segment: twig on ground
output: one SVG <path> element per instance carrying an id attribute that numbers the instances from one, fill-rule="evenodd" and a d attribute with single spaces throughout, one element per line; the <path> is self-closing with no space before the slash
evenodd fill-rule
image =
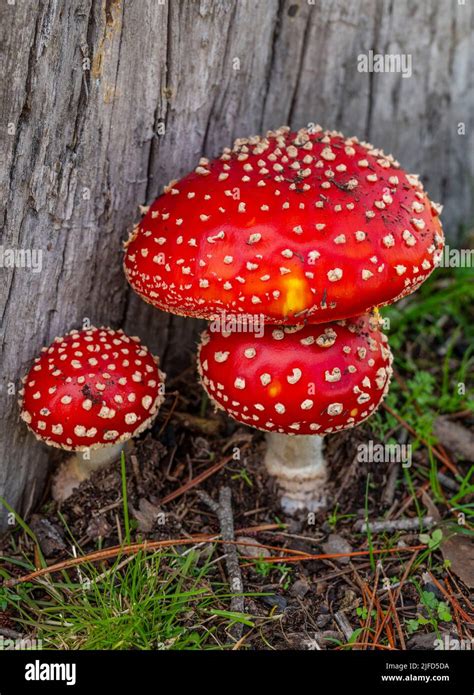
<path id="1" fill-rule="evenodd" d="M 305 554 L 301 551 L 291 550 L 295 553 L 301 553 L 298 555 L 290 555 L 275 557 L 263 557 L 259 558 L 259 562 L 268 564 L 286 562 L 297 562 L 313 560 L 322 560 L 346 557 L 355 557 L 371 555 L 386 554 L 409 552 L 414 552 L 419 550 L 423 550 L 427 548 L 427 544 L 421 544 L 416 546 L 387 548 L 379 549 L 369 549 L 344 553 L 309 554 Z M 255 560 L 252 562 L 247 562 L 244 566 L 255 564 Z M 243 559 L 252 560 L 251 556 L 243 556 Z M 280 548 L 281 551 L 290 551 L 291 549 Z"/>
<path id="2" fill-rule="evenodd" d="M 442 472 L 438 470 L 437 477 L 440 483 L 446 488 L 454 492 L 458 492 L 460 488 L 459 484 L 446 475 Z"/>
<path id="3" fill-rule="evenodd" d="M 222 540 L 224 541 L 224 551 L 229 583 L 231 592 L 237 594 L 231 598 L 230 611 L 238 613 L 243 613 L 245 608 L 243 580 L 237 550 L 237 545 L 235 545 L 234 523 L 231 499 L 231 491 L 230 487 L 222 487 L 219 492 L 219 503 L 215 502 L 205 491 L 198 490 L 197 493 L 201 500 L 217 515 L 219 522 Z M 239 622 L 234 624 L 229 631 L 236 642 L 242 638 L 243 624 Z"/>
<path id="4" fill-rule="evenodd" d="M 399 471 L 399 465 L 395 462 L 391 464 L 389 472 L 387 481 L 384 492 L 382 498 L 383 503 L 389 508 L 392 504 L 394 499 Z"/>
<path id="5" fill-rule="evenodd" d="M 4 627 L 0 627 L 0 635 L 5 638 L 7 639 L 18 640 L 23 639 L 23 635 L 22 634 L 8 628 Z"/>
<path id="6" fill-rule="evenodd" d="M 347 645 L 343 645 L 342 647 L 336 647 L 336 651 L 337 650 L 345 649 L 346 647 L 355 648 L 365 647 L 365 648 L 369 647 L 372 649 L 390 650 L 394 650 L 394 647 L 390 646 L 383 645 L 375 643 L 363 642 L 353 642 Z"/>
<path id="7" fill-rule="evenodd" d="M 12 587 L 18 584 L 28 582 L 53 573 L 70 569 L 79 565 L 109 560 L 121 555 L 132 555 L 141 552 L 147 552 L 186 545 L 197 545 L 208 542 L 223 543 L 215 534 L 196 534 L 185 538 L 156 541 L 146 541 L 134 543 L 127 545 L 119 545 L 92 552 L 86 555 L 75 556 L 48 566 L 40 568 L 28 574 L 3 580 L 0 586 Z M 250 534 L 259 532 L 260 530 L 267 531 L 273 528 L 280 528 L 280 524 L 266 524 L 259 526 L 239 528 L 238 534 Z M 271 546 L 263 546 L 269 548 L 292 553 L 299 551 Z M 236 546 L 255 545 L 241 541 L 235 541 Z"/>
<path id="8" fill-rule="evenodd" d="M 374 581 L 374 586 L 371 592 L 367 586 L 368 592 L 369 604 L 367 610 L 367 617 L 363 632 L 361 636 L 361 641 L 364 642 L 369 640 L 369 634 L 372 618 L 372 612 L 374 604 L 377 600 L 376 595 L 378 586 L 380 569 L 381 567 L 381 562 L 379 561 L 376 565 Z M 377 627 L 379 623 L 378 609 L 377 612 Z"/>
<path id="9" fill-rule="evenodd" d="M 448 574 L 456 589 L 459 595 L 463 597 L 466 603 L 473 612 L 474 612 L 474 606 L 467 595 L 464 594 L 454 576 L 451 571 L 447 568 L 447 574 Z"/>
<path id="10" fill-rule="evenodd" d="M 387 591 L 391 609 L 391 617 L 395 624 L 399 636 L 400 644 L 402 650 L 406 650 L 406 645 L 403 632 L 396 607 L 392 590 L 388 587 Z M 386 584 L 390 587 L 390 581 L 387 576 L 383 567 L 382 563 L 380 563 L 380 568 L 384 578 Z"/>
<path id="11" fill-rule="evenodd" d="M 433 583 L 444 596 L 453 608 L 455 613 L 459 612 L 463 620 L 467 622 L 471 622 L 472 616 L 469 616 L 460 605 L 455 596 L 446 589 L 434 576 L 431 572 L 429 572 L 430 578 Z"/>
<path id="12" fill-rule="evenodd" d="M 341 631 L 344 635 L 346 641 L 349 641 L 354 631 L 347 618 L 343 611 L 338 611 L 334 614 L 334 618 L 337 624 Z"/>
<path id="13" fill-rule="evenodd" d="M 192 414 L 175 410 L 173 413 L 173 418 L 177 420 L 183 426 L 192 430 L 203 433 L 208 436 L 216 436 L 222 423 L 217 420 L 202 417 Z"/>
<path id="14" fill-rule="evenodd" d="M 166 416 L 158 434 L 158 438 L 159 438 L 167 426 L 172 415 L 177 405 L 180 395 L 178 390 L 173 392 L 169 391 L 166 393 L 166 397 L 173 397 L 174 399 L 170 409 Z"/>
<path id="15" fill-rule="evenodd" d="M 211 534 L 200 534 L 185 538 L 160 541 L 146 541 L 125 546 L 116 546 L 87 554 L 83 556 L 68 559 L 19 577 L 13 577 L 3 582 L 3 586 L 10 587 L 33 580 L 48 574 L 69 569 L 78 565 L 111 559 L 120 555 L 125 555 L 185 545 L 207 542 L 224 543 L 219 538 Z M 260 558 L 259 562 L 298 562 L 310 560 L 319 560 L 346 557 L 355 557 L 379 554 L 408 553 L 426 549 L 426 545 L 422 544 L 417 546 L 388 548 L 357 551 L 346 553 L 337 553 L 314 555 L 305 553 L 296 549 L 279 548 L 280 552 L 286 552 L 291 554 L 273 558 Z M 267 524 L 260 527 L 249 527 L 237 530 L 239 534 L 252 533 L 262 530 L 268 531 L 271 525 Z M 241 541 L 233 541 L 236 546 L 254 545 L 254 543 L 248 543 Z M 255 560 L 249 556 L 243 559 L 252 560 L 243 566 L 255 565 Z M 261 544 L 266 548 L 275 549 L 275 547 Z M 280 524 L 275 524 L 274 528 L 280 528 Z M 290 553 L 301 553 L 294 555 Z"/>
<path id="16" fill-rule="evenodd" d="M 225 466 L 228 462 L 232 460 L 233 456 L 231 455 L 224 458 L 220 461 L 206 469 L 200 474 L 176 490 L 160 500 L 157 506 L 160 506 L 166 504 L 180 496 L 202 482 Z M 241 450 L 248 447 L 248 444 L 244 444 L 241 448 Z"/>
<path id="17" fill-rule="evenodd" d="M 402 588 L 409 576 L 413 565 L 418 555 L 418 551 L 416 551 L 410 560 L 407 564 L 403 575 L 395 592 L 393 599 L 393 604 L 395 608 L 401 595 Z M 387 621 L 391 614 L 387 611 L 384 616 L 381 623 L 378 628 L 374 637 L 374 642 L 377 642 Z M 386 591 L 392 591 L 389 587 Z"/>
<path id="18" fill-rule="evenodd" d="M 405 531 L 416 530 L 420 528 L 420 525 L 426 528 L 430 528 L 436 523 L 432 516 L 427 516 L 422 519 L 416 518 L 391 520 L 375 521 L 367 523 L 361 520 L 355 523 L 353 530 L 364 533 L 369 529 L 371 533 L 378 533 L 386 531 L 392 532 L 400 530 Z"/>
<path id="19" fill-rule="evenodd" d="M 326 582 L 330 580 L 334 579 L 338 577 L 342 577 L 347 574 L 353 574 L 354 568 L 351 564 L 348 568 L 324 575 L 318 576 L 318 582 Z M 363 563 L 358 565 L 358 570 L 366 569 L 371 566 L 369 561 L 369 563 Z"/>
<path id="20" fill-rule="evenodd" d="M 437 458 L 448 468 L 449 468 L 454 475 L 459 475 L 459 471 L 453 462 L 447 456 L 442 454 L 435 446 L 429 444 L 429 442 L 418 434 L 414 428 L 412 427 L 386 403 L 382 403 L 382 407 L 388 412 L 405 428 L 416 438 L 428 448 L 431 448 L 433 455 Z"/>

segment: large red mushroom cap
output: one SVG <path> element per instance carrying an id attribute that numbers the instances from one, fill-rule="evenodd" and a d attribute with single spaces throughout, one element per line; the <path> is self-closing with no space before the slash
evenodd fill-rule
<path id="1" fill-rule="evenodd" d="M 389 387 L 392 359 L 386 336 L 380 332 L 376 315 L 367 315 L 324 325 L 309 325 L 292 328 L 266 326 L 262 338 L 246 333 L 203 333 L 198 359 L 198 367 L 203 387 L 215 403 L 235 419 L 258 429 L 289 434 L 323 434 L 353 427 L 369 417 L 379 406 Z"/>
<path id="2" fill-rule="evenodd" d="M 403 171 L 393 157 L 354 137 L 346 139 L 341 133 L 324 131 L 319 126 L 292 132 L 285 126 L 262 137 L 242 138 L 215 160 L 202 159 L 195 171 L 166 187 L 126 242 L 125 271 L 130 284 L 144 300 L 167 312 L 212 320 L 220 313 L 261 315 L 266 322 L 290 324 L 304 321 L 322 323 L 363 313 L 370 308 L 392 302 L 416 289 L 438 265 L 444 240 L 439 217 L 440 207 L 430 201 L 417 177 Z"/>
<path id="3" fill-rule="evenodd" d="M 152 423 L 164 398 L 163 389 L 165 375 L 159 370 L 158 361 L 136 337 L 129 337 L 120 330 L 92 327 L 81 330 L 73 330 L 63 337 L 56 338 L 50 347 L 44 348 L 23 381 L 24 385 L 21 394 L 21 417 L 38 439 L 50 445 L 69 450 L 94 449 L 124 441 L 137 435 Z"/>

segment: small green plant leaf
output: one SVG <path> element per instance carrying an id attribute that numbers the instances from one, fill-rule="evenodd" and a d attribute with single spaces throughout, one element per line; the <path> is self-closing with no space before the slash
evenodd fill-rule
<path id="1" fill-rule="evenodd" d="M 448 622 L 452 621 L 452 618 L 448 604 L 444 602 L 439 602 L 437 608 L 438 616 L 441 621 Z"/>
<path id="2" fill-rule="evenodd" d="M 352 644 L 356 642 L 359 636 L 362 632 L 364 628 L 358 628 L 354 630 L 350 637 L 348 641 L 348 644 Z"/>
<path id="3" fill-rule="evenodd" d="M 419 626 L 419 621 L 414 619 L 410 619 L 406 621 L 406 626 L 409 633 L 412 634 L 418 630 Z"/>
<path id="4" fill-rule="evenodd" d="M 437 608 L 438 601 L 434 593 L 430 591 L 424 591 L 423 590 L 421 599 L 423 604 L 427 607 L 433 609 Z"/>

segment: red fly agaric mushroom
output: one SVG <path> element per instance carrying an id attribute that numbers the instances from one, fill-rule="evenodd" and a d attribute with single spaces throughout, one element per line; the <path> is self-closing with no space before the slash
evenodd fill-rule
<path id="1" fill-rule="evenodd" d="M 380 332 L 378 314 L 366 315 L 328 324 L 291 327 L 266 326 L 263 337 L 259 339 L 247 333 L 203 333 L 199 350 L 198 367 L 203 387 L 215 404 L 238 421 L 267 432 L 266 467 L 274 475 L 283 493 L 282 506 L 288 513 L 304 508 L 315 511 L 325 504 L 326 467 L 322 445 L 322 435 L 356 426 L 374 413 L 388 390 L 391 373 L 391 354 L 386 337 Z"/>
<path id="2" fill-rule="evenodd" d="M 63 497 L 94 469 L 117 458 L 125 442 L 151 425 L 163 400 L 165 374 L 160 371 L 157 360 L 137 337 L 129 337 L 121 330 L 91 327 L 80 330 L 73 330 L 63 337 L 57 337 L 50 346 L 44 348 L 23 380 L 24 386 L 20 393 L 21 417 L 37 438 L 49 445 L 83 454 L 73 458 L 62 471 L 55 487 L 62 490 L 58 496 Z"/>
<path id="3" fill-rule="evenodd" d="M 240 138 L 216 160 L 201 159 L 197 168 L 179 181 L 172 181 L 133 231 L 126 245 L 125 271 L 130 284 L 144 300 L 167 312 L 211 320 L 222 313 L 262 315 L 266 323 L 290 324 L 306 321 L 318 324 L 359 314 L 373 307 L 390 303 L 414 291 L 438 265 L 444 241 L 439 216 L 441 208 L 429 200 L 417 176 L 404 173 L 396 159 L 367 143 L 316 127 L 292 132 L 285 126 L 262 137 Z"/>

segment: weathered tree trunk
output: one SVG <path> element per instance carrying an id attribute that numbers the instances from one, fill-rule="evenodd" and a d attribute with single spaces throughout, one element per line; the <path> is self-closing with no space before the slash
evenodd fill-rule
<path id="1" fill-rule="evenodd" d="M 5 0 L 0 7 L 3 84 L 0 89 L 2 155 L 1 208 L 3 249 L 42 250 L 42 270 L 0 268 L 1 369 L 0 414 L 0 492 L 19 512 L 26 513 L 39 497 L 46 477 L 49 454 L 20 423 L 14 390 L 40 347 L 87 318 L 96 324 L 108 324 L 135 333 L 164 358 L 166 371 L 177 371 L 193 348 L 199 323 L 162 314 L 139 300 L 128 288 L 121 269 L 121 243 L 138 217 L 138 205 L 151 202 L 165 183 L 192 168 L 201 154 L 213 155 L 234 138 L 288 123 L 297 127 L 314 121 L 369 140 L 395 154 L 405 166 L 422 175 L 432 196 L 446 204 L 444 219 L 449 238 L 457 241 L 459 225 L 472 215 L 469 191 L 472 168 L 472 92 L 473 71 L 468 46 L 473 16 L 472 3 L 405 0 L 308 0 Z M 407 53 L 411 55 L 413 75 L 358 73 L 357 55 L 372 50 L 381 53 Z M 467 135 L 458 135 L 458 124 L 464 122 Z"/>

